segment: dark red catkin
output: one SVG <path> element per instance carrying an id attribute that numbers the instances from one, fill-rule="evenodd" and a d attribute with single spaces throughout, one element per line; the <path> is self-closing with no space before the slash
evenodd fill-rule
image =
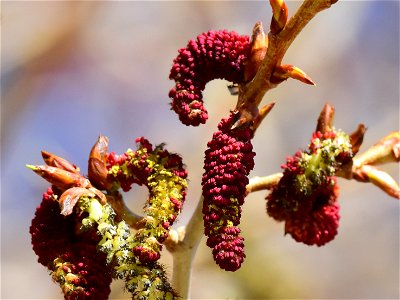
<path id="1" fill-rule="evenodd" d="M 169 91 L 169 96 L 172 100 L 171 104 L 172 108 L 178 115 L 181 122 L 186 125 L 198 126 L 200 124 L 204 124 L 208 118 L 207 111 L 203 105 L 203 99 L 202 92 L 208 82 L 214 79 L 224 79 L 234 83 L 242 82 L 244 77 L 244 64 L 249 54 L 250 49 L 249 40 L 249 36 L 239 34 L 233 31 L 222 30 L 218 31 L 212 30 L 201 34 L 194 40 L 190 40 L 185 48 L 180 49 L 178 56 L 174 59 L 169 78 L 175 81 L 175 86 Z"/>
<path id="2" fill-rule="evenodd" d="M 30 230 L 32 245 L 34 251 L 38 257 L 38 261 L 50 270 L 53 278 L 60 286 L 64 294 L 64 299 L 91 299 L 95 300 L 108 299 L 112 277 L 109 269 L 105 264 L 105 254 L 97 251 L 97 245 L 99 237 L 91 232 L 77 234 L 76 230 L 79 220 L 75 214 L 67 216 L 63 216 L 56 197 L 52 189 L 50 187 L 43 196 L 42 202 L 37 209 L 31 225 Z"/>
<path id="3" fill-rule="evenodd" d="M 203 204 L 203 217 L 208 246 L 213 249 L 213 254 L 215 262 L 223 269 L 230 271 L 235 271 L 240 268 L 245 256 L 243 238 L 239 236 L 240 232 L 238 226 L 240 222 L 241 210 L 246 194 L 246 186 L 249 180 L 247 176 L 254 166 L 254 154 L 251 140 L 253 133 L 249 127 L 230 129 L 236 120 L 236 114 L 232 113 L 229 118 L 222 119 L 218 126 L 218 131 L 214 133 L 212 140 L 208 144 L 208 148 L 205 153 L 204 173 L 202 179 L 202 185 L 204 201 Z"/>

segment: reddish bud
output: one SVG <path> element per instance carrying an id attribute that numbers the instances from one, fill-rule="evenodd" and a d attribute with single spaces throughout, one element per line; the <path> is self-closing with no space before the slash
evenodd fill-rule
<path id="1" fill-rule="evenodd" d="M 334 115 L 335 111 L 334 106 L 328 103 L 326 103 L 323 108 L 319 116 L 315 132 L 321 132 L 322 134 L 328 132 L 332 130 Z"/>
<path id="2" fill-rule="evenodd" d="M 257 72 L 264 58 L 267 51 L 268 45 L 268 39 L 265 35 L 261 22 L 257 22 L 254 26 L 250 44 L 250 53 L 244 69 L 244 81 L 247 82 L 253 78 Z"/>
<path id="3" fill-rule="evenodd" d="M 270 29 L 272 34 L 278 34 L 285 27 L 288 17 L 288 8 L 286 4 L 283 0 L 270 0 L 270 4 L 272 8 L 273 14 L 271 21 Z"/>
<path id="4" fill-rule="evenodd" d="M 92 184 L 96 187 L 100 189 L 107 189 L 110 185 L 107 179 L 108 177 L 107 163 L 108 147 L 108 138 L 104 136 L 100 135 L 97 141 L 91 150 L 89 158 L 88 167 L 88 176 Z"/>
<path id="5" fill-rule="evenodd" d="M 350 142 L 352 146 L 352 151 L 353 155 L 357 154 L 360 148 L 364 138 L 365 133 L 367 129 L 364 124 L 359 124 L 357 129 L 352 133 L 349 135 L 350 139 Z"/>
<path id="6" fill-rule="evenodd" d="M 44 162 L 49 166 L 55 167 L 69 172 L 78 174 L 79 173 L 79 169 L 73 164 L 63 158 L 60 157 L 46 151 L 41 151 Z"/>
<path id="7" fill-rule="evenodd" d="M 54 167 L 48 166 L 39 166 L 27 165 L 27 167 L 34 171 L 37 174 L 46 180 L 50 183 L 59 188 L 64 190 L 68 189 L 72 187 L 85 187 L 90 186 L 90 182 L 85 178 L 79 174 L 66 171 L 62 169 Z"/>
<path id="8" fill-rule="evenodd" d="M 305 72 L 298 68 L 292 65 L 283 65 L 275 67 L 275 68 L 270 80 L 272 83 L 276 83 L 277 84 L 288 79 L 288 78 L 292 78 L 300 81 L 307 84 L 311 85 L 315 85 L 315 84 L 312 80 Z"/>

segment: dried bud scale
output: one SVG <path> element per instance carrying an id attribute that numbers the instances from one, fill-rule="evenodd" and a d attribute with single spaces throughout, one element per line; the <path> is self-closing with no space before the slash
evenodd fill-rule
<path id="1" fill-rule="evenodd" d="M 77 167 L 73 164 L 63 158 L 60 157 L 46 151 L 42 151 L 42 156 L 45 163 L 49 166 L 55 167 L 58 168 L 74 173 L 79 173 L 79 168 Z"/>
<path id="2" fill-rule="evenodd" d="M 206 83 L 214 79 L 224 79 L 234 83 L 238 83 L 244 80 L 244 65 L 249 53 L 249 37 L 240 35 L 233 31 L 231 32 L 225 30 L 215 31 L 212 30 L 201 34 L 194 40 L 189 41 L 186 47 L 179 50 L 179 54 L 174 60 L 170 73 L 169 78 L 175 81 L 175 86 L 169 91 L 169 96 L 172 100 L 171 104 L 172 108 L 178 115 L 181 122 L 186 125 L 198 126 L 200 124 L 204 124 L 208 118 L 207 111 L 203 105 L 202 91 L 204 90 Z"/>
<path id="3" fill-rule="evenodd" d="M 285 222 L 285 233 L 289 233 L 296 241 L 311 245 L 321 246 L 332 240 L 336 236 L 339 223 L 339 206 L 337 202 L 339 189 L 335 175 L 339 168 L 352 157 L 350 137 L 343 132 L 334 130 L 323 133 L 319 132 L 314 133 L 308 151 L 299 151 L 292 157 L 288 157 L 286 165 L 282 165 L 284 173 L 278 184 L 271 189 L 271 193 L 267 197 L 267 213 L 276 220 Z"/>
<path id="4" fill-rule="evenodd" d="M 237 114 L 232 113 L 229 118 L 222 119 L 218 126 L 218 131 L 214 133 L 213 138 L 208 144 L 208 148 L 205 153 L 204 173 L 202 179 L 202 186 L 204 199 L 203 206 L 203 217 L 208 246 L 213 249 L 213 253 L 214 259 L 221 268 L 230 271 L 234 271 L 240 268 L 245 256 L 244 249 L 243 238 L 239 236 L 240 230 L 237 226 L 240 224 L 241 208 L 244 202 L 248 180 L 247 176 L 254 166 L 254 158 L 255 154 L 251 145 L 252 132 L 250 128 L 246 126 L 232 130 L 231 128 L 235 121 Z"/>
<path id="5" fill-rule="evenodd" d="M 90 182 L 80 174 L 74 172 L 70 172 L 60 168 L 56 167 L 49 166 L 43 165 L 39 166 L 25 165 L 30 169 L 53 185 L 60 189 L 64 190 L 68 189 L 72 187 L 86 187 L 90 186 Z"/>
<path id="6" fill-rule="evenodd" d="M 92 148 L 89 156 L 88 167 L 88 175 L 89 179 L 94 186 L 100 189 L 108 189 L 110 185 L 107 178 L 108 172 L 107 168 L 108 142 L 109 142 L 107 137 L 100 135 L 94 146 Z"/>

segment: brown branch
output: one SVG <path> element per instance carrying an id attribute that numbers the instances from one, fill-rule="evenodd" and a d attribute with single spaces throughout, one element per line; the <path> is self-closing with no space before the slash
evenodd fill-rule
<path id="1" fill-rule="evenodd" d="M 260 66 L 253 80 L 248 83 L 240 85 L 239 89 L 238 110 L 250 110 L 250 107 L 258 106 L 267 91 L 277 86 L 277 83 L 270 82 L 273 74 L 275 67 L 280 65 L 285 54 L 290 45 L 301 31 L 316 14 L 323 10 L 328 8 L 338 0 L 305 0 L 299 9 L 291 18 L 281 32 L 275 35 L 271 33 L 268 36 L 268 48 L 265 57 Z"/>
<path id="2" fill-rule="evenodd" d="M 246 187 L 247 194 L 248 193 L 250 193 L 263 190 L 269 189 L 278 183 L 281 178 L 282 178 L 283 174 L 281 173 L 276 173 L 271 175 L 263 177 L 254 177 L 250 179 L 249 183 Z"/>

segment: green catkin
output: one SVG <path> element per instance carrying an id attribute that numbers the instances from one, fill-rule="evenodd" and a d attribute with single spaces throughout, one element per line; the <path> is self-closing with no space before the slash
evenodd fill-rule
<path id="1" fill-rule="evenodd" d="M 134 236 L 125 221 L 114 223 L 115 214 L 112 208 L 109 204 L 101 205 L 97 199 L 85 196 L 80 198 L 78 204 L 81 209 L 89 214 L 83 221 L 83 230 L 97 225 L 97 230 L 102 238 L 98 245 L 98 249 L 107 254 L 107 263 L 112 269 L 113 277 L 124 280 L 126 290 L 132 294 L 132 299 L 138 299 L 142 300 L 149 299 L 177 299 L 177 295 L 169 283 L 164 269 L 162 265 L 156 262 L 144 265 L 139 260 L 132 251 L 135 241 Z"/>

